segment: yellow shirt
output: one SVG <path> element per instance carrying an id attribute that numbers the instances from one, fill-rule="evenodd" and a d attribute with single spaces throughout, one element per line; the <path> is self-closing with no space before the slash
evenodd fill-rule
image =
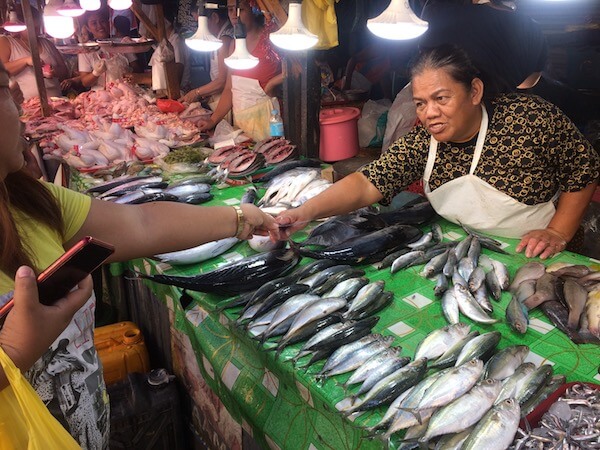
<path id="1" fill-rule="evenodd" d="M 13 211 L 19 234 L 29 250 L 36 268 L 44 269 L 54 262 L 57 258 L 65 252 L 63 244 L 74 236 L 82 226 L 89 212 L 91 204 L 91 198 L 83 194 L 48 183 L 43 183 L 57 199 L 60 207 L 64 223 L 64 242 L 59 234 L 45 225 L 31 219 L 18 211 Z M 0 271 L 0 294 L 13 289 L 14 280 Z"/>

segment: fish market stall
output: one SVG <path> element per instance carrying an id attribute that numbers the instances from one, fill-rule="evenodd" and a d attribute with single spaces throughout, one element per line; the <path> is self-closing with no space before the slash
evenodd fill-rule
<path id="1" fill-rule="evenodd" d="M 344 386 L 352 374 L 335 367 L 326 369 L 322 360 L 301 369 L 310 358 L 298 358 L 297 368 L 291 361 L 306 342 L 300 342 L 277 349 L 276 340 L 257 338 L 269 325 L 247 330 L 239 316 L 249 311 L 233 306 L 239 286 L 218 288 L 220 282 L 215 278 L 197 279 L 196 283 L 216 292 L 209 293 L 180 288 L 166 284 L 176 279 L 162 279 L 161 275 L 191 277 L 217 270 L 256 253 L 246 242 L 235 243 L 221 255 L 203 262 L 185 265 L 176 265 L 156 259 L 142 259 L 111 266 L 114 277 L 125 276 L 133 292 L 129 300 L 140 311 L 151 297 L 168 311 L 171 330 L 171 341 L 166 351 L 173 351 L 173 370 L 186 387 L 196 410 L 197 428 L 204 428 L 203 438 L 214 448 L 242 448 L 242 429 L 265 448 L 304 449 L 308 448 L 361 449 L 385 448 L 388 436 L 385 429 L 377 436 L 370 427 L 379 422 L 387 411 L 387 406 L 372 408 L 359 415 L 350 415 L 353 410 L 361 411 L 361 402 L 354 398 L 359 386 Z M 436 294 L 436 280 L 426 278 L 425 262 L 405 269 L 395 260 L 391 267 L 382 268 L 375 262 L 352 262 L 350 271 L 383 294 L 391 293 L 377 311 L 369 315 L 342 313 L 365 324 L 367 332 L 383 335 L 372 345 L 395 346 L 388 350 L 421 380 L 424 375 L 423 362 L 417 352 L 423 352 L 425 338 L 456 320 L 489 348 L 496 348 L 498 354 L 511 348 L 528 348 L 521 355 L 524 370 L 534 370 L 545 377 L 558 376 L 557 380 L 599 383 L 600 345 L 589 343 L 576 344 L 537 307 L 529 310 L 529 323 L 524 325 L 514 318 L 513 299 L 518 293 L 500 292 L 499 301 L 493 301 L 493 312 L 481 317 L 456 311 L 456 319 Z M 531 260 L 514 252 L 517 240 L 502 239 L 499 246 L 508 253 L 502 254 L 483 248 L 480 253 L 492 261 L 504 264 L 514 284 L 515 274 Z M 278 267 L 273 267 L 272 278 L 300 271 L 315 260 L 305 256 L 297 266 L 290 250 L 280 249 L 278 255 L 285 255 Z M 440 219 L 435 226 L 443 243 L 457 245 L 468 238 L 466 230 Z M 561 263 L 583 265 L 597 271 L 600 267 L 598 262 L 580 255 L 565 252 L 543 263 L 558 271 Z M 229 187 L 224 189 L 213 189 L 214 198 L 206 204 L 237 205 L 246 192 L 244 187 Z M 239 272 L 239 283 L 255 283 L 254 289 L 268 283 L 262 272 L 257 271 L 254 277 Z M 397 433 L 390 432 L 392 448 L 398 448 L 404 432 L 399 428 Z M 306 291 L 296 285 L 289 288 L 289 295 L 305 295 Z M 343 310 L 336 302 L 327 302 L 328 311 Z M 309 228 L 293 236 L 297 242 L 306 238 Z M 432 225 L 419 225 L 425 240 Z M 441 367 L 447 367 L 438 355 L 429 355 Z M 306 301 L 319 303 L 322 299 L 308 296 Z M 398 236 L 418 238 L 404 230 Z"/>

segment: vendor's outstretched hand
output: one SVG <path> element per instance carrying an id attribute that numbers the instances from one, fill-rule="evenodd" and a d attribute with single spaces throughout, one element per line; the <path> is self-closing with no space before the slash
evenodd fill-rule
<path id="1" fill-rule="evenodd" d="M 217 125 L 210 119 L 208 120 L 200 120 L 198 123 L 198 131 L 202 132 L 203 131 L 207 131 L 212 129 Z"/>
<path id="2" fill-rule="evenodd" d="M 240 239 L 251 239 L 255 234 L 264 236 L 269 235 L 276 231 L 278 227 L 273 217 L 263 212 L 257 207 L 251 204 L 242 204 L 240 206 L 244 214 L 245 224 L 241 234 L 237 237 Z"/>
<path id="3" fill-rule="evenodd" d="M 302 214 L 302 210 L 297 208 L 298 209 L 291 209 L 280 213 L 275 219 L 275 220 L 278 225 L 276 231 L 271 233 L 271 237 L 276 240 L 287 240 L 295 232 L 304 228 L 311 220 Z"/>
<path id="4" fill-rule="evenodd" d="M 36 278 L 32 269 L 23 265 L 18 270 L 15 277 L 14 300 L 14 307 L 8 315 L 0 334 L 0 344 L 7 354 L 20 369 L 25 370 L 31 367 L 47 350 L 68 325 L 74 315 L 88 300 L 92 291 L 92 281 L 90 275 L 80 282 L 77 288 L 51 306 L 42 305 L 39 301 Z"/>
<path id="5" fill-rule="evenodd" d="M 559 253 L 565 249 L 567 245 L 567 242 L 561 234 L 556 231 L 546 228 L 548 229 L 533 230 L 523 236 L 516 248 L 516 252 L 520 252 L 525 251 L 525 256 L 530 257 L 534 257 L 539 256 L 542 260 L 553 256 Z"/>

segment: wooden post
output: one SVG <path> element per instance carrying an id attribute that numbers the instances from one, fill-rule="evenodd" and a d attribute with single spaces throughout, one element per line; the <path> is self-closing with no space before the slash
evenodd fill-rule
<path id="1" fill-rule="evenodd" d="M 27 26 L 28 38 L 37 88 L 39 95 L 42 115 L 46 117 L 50 116 L 51 112 L 48 102 L 47 94 L 44 80 L 42 72 L 42 66 L 39 51 L 37 37 L 29 0 L 22 0 L 22 9 L 25 22 Z"/>
<path id="2" fill-rule="evenodd" d="M 269 15 L 270 16 L 274 16 L 280 26 L 287 20 L 287 15 L 285 11 L 281 5 L 279 0 L 256 0 L 261 10 L 265 12 L 266 19 L 270 19 Z"/>
<path id="3" fill-rule="evenodd" d="M 146 26 L 159 45 L 164 40 L 167 44 L 168 47 L 172 47 L 166 36 L 165 27 L 163 7 L 162 4 L 154 5 L 156 9 L 157 24 L 153 24 L 151 21 L 143 11 L 141 5 L 140 0 L 134 0 L 131 8 L 134 13 L 142 23 Z M 179 79 L 177 70 L 174 62 L 165 63 L 165 75 L 167 82 L 167 96 L 171 99 L 177 99 L 181 96 Z"/>

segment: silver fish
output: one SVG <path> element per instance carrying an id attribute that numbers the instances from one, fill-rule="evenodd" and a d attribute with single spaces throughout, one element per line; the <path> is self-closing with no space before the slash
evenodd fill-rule
<path id="1" fill-rule="evenodd" d="M 406 246 L 414 250 L 424 250 L 436 244 L 433 240 L 433 232 L 429 232 L 422 235 L 420 239 L 412 243 L 407 244 Z"/>
<path id="2" fill-rule="evenodd" d="M 198 263 L 212 258 L 218 256 L 231 248 L 240 241 L 236 238 L 232 237 L 210 242 L 188 249 L 179 251 L 160 254 L 154 256 L 162 262 L 164 262 L 173 265 Z"/>
<path id="3" fill-rule="evenodd" d="M 460 319 L 459 314 L 459 310 L 458 301 L 456 295 L 455 286 L 446 290 L 441 299 L 442 312 L 446 320 L 450 324 L 458 324 Z"/>
<path id="4" fill-rule="evenodd" d="M 529 353 L 529 347 L 525 345 L 514 345 L 502 349 L 489 359 L 486 365 L 484 377 L 487 378 L 492 378 L 500 380 L 503 380 L 511 376 L 515 371 L 523 362 L 526 357 Z"/>
<path id="5" fill-rule="evenodd" d="M 533 396 L 542 386 L 546 384 L 553 374 L 553 369 L 551 365 L 547 364 L 543 364 L 525 377 L 522 384 L 516 392 L 514 398 L 519 404 L 523 404 Z"/>
<path id="6" fill-rule="evenodd" d="M 499 261 L 490 258 L 492 268 L 500 286 L 502 290 L 508 289 L 510 281 L 509 273 L 507 268 L 504 264 Z"/>
<path id="7" fill-rule="evenodd" d="M 443 268 L 442 273 L 447 277 L 452 277 L 452 276 L 455 272 L 458 263 L 454 249 L 449 249 L 449 251 L 446 263 Z"/>
<path id="8" fill-rule="evenodd" d="M 321 299 L 319 296 L 310 294 L 299 294 L 291 297 L 284 302 L 276 309 L 276 313 L 272 318 L 268 327 L 264 334 L 267 335 L 284 321 L 291 318 L 310 305 Z"/>
<path id="9" fill-rule="evenodd" d="M 297 283 L 309 285 L 313 290 L 324 283 L 330 277 L 336 273 L 340 272 L 344 270 L 351 269 L 350 265 L 342 264 L 344 265 L 337 265 L 325 268 L 325 269 L 301 280 Z"/>
<path id="10" fill-rule="evenodd" d="M 455 366 L 461 365 L 473 359 L 480 359 L 489 352 L 493 351 L 500 341 L 501 333 L 497 331 L 493 331 L 481 334 L 468 341 L 461 350 L 456 361 Z"/>
<path id="11" fill-rule="evenodd" d="M 341 282 L 335 287 L 331 290 L 322 295 L 325 297 L 337 297 L 344 298 L 347 300 L 354 298 L 361 289 L 369 283 L 368 279 L 364 277 L 359 277 L 357 278 L 350 278 Z"/>
<path id="12" fill-rule="evenodd" d="M 512 442 L 517 431 L 520 419 L 520 408 L 518 402 L 511 398 L 504 401 L 496 405 L 486 413 L 476 425 L 463 445 L 461 450 L 505 450 Z"/>
<path id="13" fill-rule="evenodd" d="M 310 305 L 299 313 L 294 320 L 290 328 L 286 334 L 282 339 L 284 341 L 288 339 L 299 329 L 309 323 L 329 315 L 334 312 L 339 310 L 345 307 L 347 303 L 346 300 L 338 298 L 327 298 L 318 301 Z"/>
<path id="14" fill-rule="evenodd" d="M 430 363 L 431 368 L 443 368 L 451 366 L 455 366 L 454 365 L 459 355 L 466 343 L 474 338 L 479 335 L 479 331 L 475 330 L 474 331 L 470 331 L 467 335 L 457 340 L 439 357 Z"/>
<path id="15" fill-rule="evenodd" d="M 406 357 L 394 358 L 383 363 L 371 371 L 365 379 L 356 395 L 361 395 L 370 391 L 379 381 L 410 363 L 410 358 Z"/>
<path id="16" fill-rule="evenodd" d="M 358 292 L 353 300 L 352 300 L 348 309 L 343 315 L 344 318 L 352 317 L 353 312 L 363 308 L 371 302 L 376 299 L 378 295 L 382 293 L 385 286 L 385 281 L 379 280 L 368 284 L 362 287 Z"/>
<path id="17" fill-rule="evenodd" d="M 395 259 L 391 265 L 391 270 L 390 268 L 391 273 L 396 273 L 397 271 L 407 267 L 415 261 L 423 258 L 425 254 L 422 250 L 415 250 L 404 254 Z"/>
<path id="18" fill-rule="evenodd" d="M 524 381 L 536 368 L 535 364 L 530 362 L 526 362 L 519 365 L 512 375 L 503 381 L 502 387 L 495 402 L 498 403 L 509 398 L 513 398 L 522 385 Z"/>
<path id="19" fill-rule="evenodd" d="M 474 293 L 482 286 L 485 281 L 486 274 L 481 266 L 477 266 L 472 272 L 468 280 L 468 285 L 470 292 Z"/>
<path id="20" fill-rule="evenodd" d="M 349 349 L 344 353 L 345 347 L 352 347 L 354 343 L 348 344 L 337 349 L 327 361 L 322 371 L 317 374 L 315 378 L 324 378 L 349 372 L 358 368 L 372 357 L 390 347 L 394 339 L 393 335 L 385 337 L 379 337 L 370 343 L 358 348 Z M 336 363 L 329 363 L 335 359 Z"/>
<path id="21" fill-rule="evenodd" d="M 511 299 L 506 309 L 505 316 L 508 323 L 511 328 L 516 332 L 521 334 L 525 334 L 527 330 L 529 322 L 529 316 L 527 307 L 517 299 L 519 298 L 516 295 L 512 294 Z"/>
<path id="22" fill-rule="evenodd" d="M 464 431 L 477 423 L 492 406 L 501 388 L 501 383 L 497 380 L 488 379 L 480 382 L 474 386 L 471 390 L 447 405 L 434 412 L 429 422 L 426 433 L 418 440 L 421 442 L 426 442 L 437 436 Z"/>
<path id="23" fill-rule="evenodd" d="M 467 257 L 471 260 L 474 267 L 477 267 L 479 263 L 479 259 L 481 252 L 481 246 L 480 241 L 478 237 L 474 236 L 470 243 L 469 248 L 467 253 Z"/>
<path id="24" fill-rule="evenodd" d="M 448 325 L 432 331 L 419 343 L 415 351 L 415 359 L 426 358 L 432 360 L 440 356 L 457 341 L 465 337 L 470 332 L 470 325 L 462 323 L 456 323 L 458 324 Z"/>
<path id="25" fill-rule="evenodd" d="M 424 267 L 421 272 L 420 275 L 424 277 L 428 278 L 432 276 L 441 272 L 447 261 L 450 250 L 446 250 L 445 252 L 432 258 Z"/>
<path id="26" fill-rule="evenodd" d="M 434 294 L 439 297 L 440 297 L 447 291 L 449 287 L 448 278 L 442 273 L 438 273 L 435 278 L 436 282 L 436 284 L 434 288 Z"/>
<path id="27" fill-rule="evenodd" d="M 197 184 L 191 184 L 181 185 L 173 187 L 168 187 L 163 191 L 179 197 L 183 197 L 194 194 L 202 193 L 206 193 L 210 191 L 211 187 L 209 184 L 201 183 Z"/>
<path id="28" fill-rule="evenodd" d="M 458 433 L 445 435 L 440 437 L 440 438 L 436 443 L 434 450 L 460 450 L 464 442 L 468 437 L 474 427 L 470 427 L 465 430 Z"/>
<path id="29" fill-rule="evenodd" d="M 479 289 L 474 292 L 473 295 L 478 304 L 482 307 L 483 310 L 489 313 L 493 313 L 493 306 L 490 301 L 486 285 L 484 282 L 479 288 Z"/>
<path id="30" fill-rule="evenodd" d="M 455 287 L 455 292 L 460 312 L 476 322 L 490 324 L 498 322 L 499 321 L 489 316 L 487 312 L 483 310 L 465 286 L 457 285 Z"/>
<path id="31" fill-rule="evenodd" d="M 486 285 L 493 299 L 497 301 L 501 299 L 502 292 L 502 288 L 500 282 L 494 269 L 486 274 L 486 280 L 485 278 Z"/>
<path id="32" fill-rule="evenodd" d="M 466 256 L 470 246 L 470 244 L 473 238 L 470 234 L 457 244 L 455 248 L 455 254 L 457 261 L 459 261 L 464 257 Z"/>
<path id="33" fill-rule="evenodd" d="M 375 355 L 368 359 L 361 367 L 354 371 L 350 377 L 343 385 L 344 389 L 351 385 L 362 382 L 369 377 L 372 372 L 378 370 L 381 365 L 392 364 L 393 360 L 398 358 L 402 347 L 390 347 Z"/>

